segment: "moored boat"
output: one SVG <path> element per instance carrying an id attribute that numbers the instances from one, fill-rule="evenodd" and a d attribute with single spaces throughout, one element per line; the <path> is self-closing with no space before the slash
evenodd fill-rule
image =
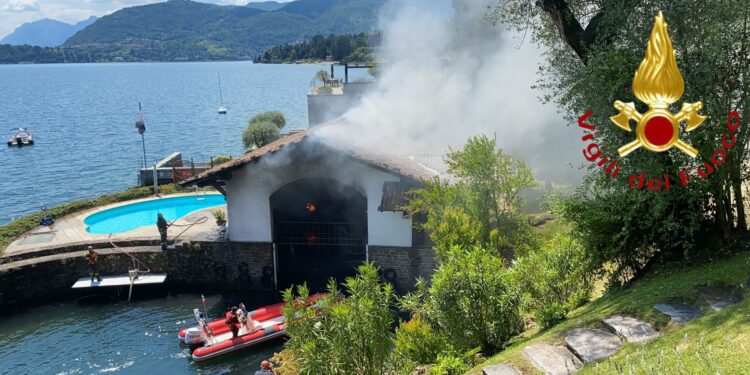
<path id="1" fill-rule="evenodd" d="M 18 129 L 13 129 L 9 139 L 7 142 L 7 146 L 15 146 L 20 147 L 34 144 L 33 135 L 30 131 L 25 128 L 16 128 Z"/>
<path id="2" fill-rule="evenodd" d="M 199 310 L 195 315 L 200 325 L 180 330 L 178 334 L 178 339 L 189 345 L 198 345 L 203 343 L 204 337 L 200 334 L 201 330 L 216 336 L 230 331 L 229 327 L 226 323 L 224 317 L 202 324 Z M 247 317 L 259 322 L 265 321 L 282 315 L 282 310 L 284 303 L 279 303 L 261 307 L 247 313 Z M 201 324 L 205 326 L 203 330 Z"/>
<path id="3" fill-rule="evenodd" d="M 270 305 L 263 306 L 251 311 L 246 311 L 244 305 L 240 303 L 238 312 L 239 320 L 237 337 L 233 337 L 227 318 L 220 318 L 207 323 L 199 309 L 193 309 L 198 325 L 179 331 L 178 336 L 179 340 L 190 346 L 192 350 L 192 357 L 194 361 L 199 362 L 205 361 L 242 349 L 248 348 L 270 340 L 281 338 L 286 334 L 286 328 L 283 313 L 284 302 Z M 325 294 L 314 294 L 307 299 L 306 306 L 314 306 Z"/>

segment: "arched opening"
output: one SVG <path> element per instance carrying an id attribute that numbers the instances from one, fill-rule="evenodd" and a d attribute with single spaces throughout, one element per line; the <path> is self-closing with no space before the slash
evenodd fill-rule
<path id="1" fill-rule="evenodd" d="M 367 201 L 364 195 L 351 186 L 344 185 L 334 179 L 320 178 L 306 178 L 287 184 L 272 195 L 270 200 L 273 222 L 273 237 L 277 251 L 277 272 L 279 289 L 283 289 L 295 284 L 306 282 L 312 291 L 323 291 L 331 276 L 341 283 L 347 276 L 355 275 L 355 268 L 364 261 L 367 241 Z"/>

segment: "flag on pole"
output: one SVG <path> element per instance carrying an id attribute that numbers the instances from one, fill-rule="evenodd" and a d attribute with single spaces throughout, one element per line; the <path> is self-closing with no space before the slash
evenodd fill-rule
<path id="1" fill-rule="evenodd" d="M 135 126 L 138 130 L 139 134 L 143 135 L 146 131 L 144 118 L 140 102 L 139 103 L 139 113 L 136 121 Z"/>

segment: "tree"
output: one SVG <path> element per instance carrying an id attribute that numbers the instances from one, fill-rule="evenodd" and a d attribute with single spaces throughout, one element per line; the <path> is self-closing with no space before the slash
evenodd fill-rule
<path id="1" fill-rule="evenodd" d="M 429 232 L 435 245 L 439 260 L 447 250 L 456 245 L 465 247 L 477 245 L 505 253 L 507 259 L 513 258 L 510 252 L 518 250 L 533 243 L 529 229 L 527 216 L 520 211 L 521 201 L 519 192 L 536 185 L 531 171 L 524 162 L 506 155 L 497 147 L 496 140 L 480 135 L 469 139 L 463 150 L 450 150 L 445 159 L 449 172 L 456 177 L 456 181 L 447 181 L 436 179 L 425 181 L 425 188 L 414 191 L 407 209 L 410 213 L 426 215 L 426 221 L 420 227 Z"/>
<path id="2" fill-rule="evenodd" d="M 284 114 L 279 111 L 268 111 L 256 115 L 250 119 L 247 127 L 243 133 L 243 143 L 246 149 L 258 148 L 270 143 L 280 138 L 281 134 L 280 130 L 286 125 L 286 120 Z"/>
<path id="3" fill-rule="evenodd" d="M 639 0 L 624 2 L 617 0 L 538 0 L 507 0 L 500 2 L 493 16 L 522 30 L 530 30 L 536 42 L 544 45 L 548 51 L 537 86 L 564 109 L 569 121 L 573 122 L 590 108 L 594 111 L 588 122 L 596 125 L 596 139 L 605 154 L 617 155 L 617 148 L 631 140 L 632 135 L 622 131 L 607 118 L 618 113 L 611 104 L 616 100 L 637 102 L 641 113 L 646 109 L 633 95 L 631 88 L 632 77 L 643 57 L 655 17 L 660 10 L 665 14 L 680 70 L 685 82 L 683 102 L 704 101 L 702 113 L 710 118 L 698 131 L 680 134 L 682 138 L 699 150 L 699 158 L 693 159 L 676 150 L 656 154 L 641 150 L 627 156 L 627 164 L 620 173 L 625 176 L 644 173 L 651 178 L 669 172 L 674 180 L 681 167 L 695 169 L 711 158 L 725 131 L 727 114 L 735 108 L 741 113 L 750 106 L 750 4 L 740 0 L 715 1 Z M 709 255 L 701 249 L 714 248 L 712 242 L 730 248 L 732 238 L 746 238 L 748 230 L 741 182 L 750 175 L 747 165 L 750 132 L 741 126 L 734 146 L 724 162 L 708 179 L 693 178 L 687 187 L 678 186 L 669 191 L 654 193 L 632 189 L 621 181 L 614 181 L 594 167 L 567 211 L 574 220 L 586 248 L 593 254 L 612 254 L 619 271 L 636 274 L 653 262 Z M 678 113 L 679 100 L 670 110 Z"/>
<path id="4" fill-rule="evenodd" d="M 279 130 L 285 127 L 286 123 L 286 119 L 284 115 L 281 111 L 267 111 L 256 115 L 249 120 L 249 124 L 255 123 L 266 122 L 270 122 L 276 125 Z"/>

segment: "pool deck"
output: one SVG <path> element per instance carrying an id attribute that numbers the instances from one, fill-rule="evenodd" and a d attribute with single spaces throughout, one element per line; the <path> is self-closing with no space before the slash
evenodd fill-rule
<path id="1" fill-rule="evenodd" d="M 116 207 L 160 198 L 149 197 L 141 199 L 126 201 L 94 208 L 69 215 L 61 218 L 57 218 L 54 225 L 50 227 L 44 227 L 40 226 L 20 236 L 8 245 L 2 253 L 2 257 L 11 257 L 52 248 L 56 248 L 88 243 L 108 243 L 109 234 L 93 234 L 86 231 L 87 226 L 84 222 L 85 218 L 94 213 Z M 171 226 L 168 230 L 168 239 L 171 240 L 186 229 L 188 225 L 204 217 L 209 219 L 205 222 L 194 225 L 181 234 L 178 240 L 182 241 L 195 240 L 214 240 L 218 238 L 217 228 L 211 211 L 218 209 L 226 211 L 226 206 L 218 206 L 195 211 L 175 221 L 176 226 Z M 112 241 L 153 240 L 159 241 L 159 234 L 155 224 L 156 218 L 154 218 L 154 224 L 129 231 L 111 235 Z M 181 193 L 161 196 L 166 198 L 195 195 L 194 193 Z"/>

